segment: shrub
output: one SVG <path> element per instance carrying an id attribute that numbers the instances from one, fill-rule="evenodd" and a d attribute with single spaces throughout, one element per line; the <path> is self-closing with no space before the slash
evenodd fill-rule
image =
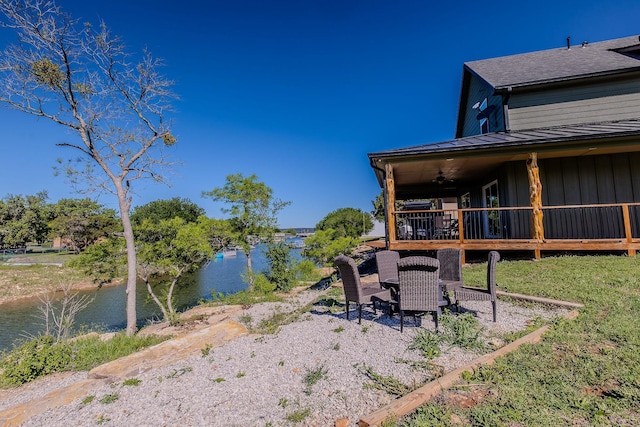
<path id="1" fill-rule="evenodd" d="M 34 380 L 45 375 L 63 370 L 69 365 L 72 359 L 72 347 L 66 342 L 55 343 L 54 337 L 50 335 L 46 335 L 25 342 L 11 352 L 4 356 L 0 365 L 3 370 L 0 382 L 4 385 L 20 385 Z"/>
<path id="2" fill-rule="evenodd" d="M 164 341 L 168 337 L 140 336 L 127 337 L 123 332 L 106 341 L 102 341 L 96 336 L 78 339 L 73 341 L 63 341 L 56 343 L 54 337 L 45 335 L 25 342 L 20 346 L 7 353 L 3 354 L 0 363 L 0 387 L 17 386 L 55 372 L 88 370 L 99 365 L 135 352 L 141 349 Z"/>

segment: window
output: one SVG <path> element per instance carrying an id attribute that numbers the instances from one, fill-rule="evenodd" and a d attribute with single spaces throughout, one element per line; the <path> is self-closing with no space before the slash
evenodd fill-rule
<path id="1" fill-rule="evenodd" d="M 471 206 L 470 197 L 470 193 L 468 192 L 464 194 L 463 194 L 460 199 L 460 205 L 462 209 L 470 208 Z"/>
<path id="2" fill-rule="evenodd" d="M 489 122 L 488 118 L 491 113 L 495 108 L 494 106 L 489 106 L 487 98 L 484 98 L 484 101 L 478 102 L 472 107 L 474 110 L 478 110 L 477 118 L 479 122 L 480 134 L 485 134 L 490 132 Z"/>
<path id="3" fill-rule="evenodd" d="M 478 113 L 481 134 L 485 134 L 489 132 L 489 123 L 487 115 L 487 98 L 485 98 L 480 105 L 478 109 L 479 109 L 479 115 Z"/>

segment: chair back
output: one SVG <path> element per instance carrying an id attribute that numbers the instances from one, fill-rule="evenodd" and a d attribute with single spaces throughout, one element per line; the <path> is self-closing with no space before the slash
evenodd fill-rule
<path id="1" fill-rule="evenodd" d="M 439 273 L 442 280 L 455 281 L 462 281 L 462 250 L 455 248 L 445 248 L 437 250 L 437 258 L 440 263 Z"/>
<path id="2" fill-rule="evenodd" d="M 375 253 L 377 267 L 379 279 L 379 282 L 398 281 L 398 261 L 400 260 L 400 256 L 398 252 L 389 250 L 383 250 Z"/>
<path id="3" fill-rule="evenodd" d="M 398 263 L 399 289 L 399 306 L 400 310 L 418 311 L 438 311 L 439 292 L 438 279 L 439 261 L 433 258 L 422 256 L 409 256 L 401 259 Z"/>
<path id="4" fill-rule="evenodd" d="M 488 289 L 492 296 L 492 298 L 495 302 L 496 296 L 496 276 L 495 272 L 497 263 L 500 259 L 499 253 L 495 251 L 491 251 L 488 256 L 487 277 L 487 285 Z"/>
<path id="5" fill-rule="evenodd" d="M 334 259 L 334 263 L 338 269 L 342 280 L 346 300 L 349 301 L 361 302 L 362 298 L 362 293 L 359 273 L 355 261 L 351 258 L 344 255 L 339 255 Z"/>

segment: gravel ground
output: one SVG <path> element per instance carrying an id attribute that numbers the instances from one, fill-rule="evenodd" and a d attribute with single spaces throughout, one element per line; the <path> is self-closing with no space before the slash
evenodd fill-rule
<path id="1" fill-rule="evenodd" d="M 281 327 L 278 333 L 270 335 L 252 335 L 239 338 L 213 350 L 207 355 L 197 355 L 174 364 L 138 375 L 139 385 L 111 384 L 100 388 L 91 402 L 85 403 L 80 399 L 68 405 L 47 411 L 29 420 L 25 426 L 84 426 L 88 425 L 125 426 L 167 426 L 172 425 L 195 426 L 278 426 L 295 425 L 314 426 L 333 426 L 337 418 L 349 418 L 349 425 L 356 425 L 360 418 L 390 402 L 395 397 L 367 385 L 373 382 L 362 372 L 365 366 L 384 376 L 391 376 L 406 384 L 418 384 L 428 380 L 434 372 L 421 369 L 412 369 L 408 361 L 424 361 L 419 352 L 408 348 L 419 329 L 410 317 L 405 319 L 405 333 L 399 333 L 399 316 L 390 317 L 379 310 L 376 316 L 370 309 L 364 309 L 362 324 L 357 323 L 357 310 L 351 310 L 351 320 L 347 320 L 342 306 L 332 310 L 324 305 L 316 304 L 311 312 L 303 313 L 296 322 Z M 515 305 L 500 300 L 498 307 L 498 323 L 492 323 L 491 304 L 487 302 L 470 302 L 463 305 L 479 319 L 488 342 L 505 333 L 523 329 L 532 319 L 539 317 L 547 319 L 565 314 L 566 310 L 557 308 Z M 0 410 L 45 394 L 56 387 L 85 379 L 87 373 L 76 373 L 42 380 L 0 397 Z M 288 312 L 318 298 L 323 291 L 306 290 L 289 303 L 265 303 L 252 306 L 236 319 L 255 325 L 279 312 Z M 453 348 L 432 361 L 447 372 L 476 358 L 478 354 Z M 434 329 L 433 322 L 429 316 L 422 320 L 422 328 Z"/>

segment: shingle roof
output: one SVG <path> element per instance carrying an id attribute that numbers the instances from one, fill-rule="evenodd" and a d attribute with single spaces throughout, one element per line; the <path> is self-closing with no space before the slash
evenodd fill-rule
<path id="1" fill-rule="evenodd" d="M 398 149 L 377 152 L 367 154 L 370 159 L 390 157 L 398 157 L 411 155 L 449 153 L 488 148 L 506 148 L 550 143 L 625 137 L 630 136 L 640 136 L 640 119 L 588 124 L 569 125 L 558 127 L 520 131 L 498 132 L 461 138 L 445 141 Z"/>
<path id="2" fill-rule="evenodd" d="M 640 48 L 640 38 L 636 36 L 623 38 L 581 45 L 560 48 L 515 55 L 468 62 L 464 66 L 481 77 L 497 89 L 566 80 L 598 75 L 603 75 L 640 68 L 640 59 L 617 52 L 621 49 L 636 47 Z"/>

